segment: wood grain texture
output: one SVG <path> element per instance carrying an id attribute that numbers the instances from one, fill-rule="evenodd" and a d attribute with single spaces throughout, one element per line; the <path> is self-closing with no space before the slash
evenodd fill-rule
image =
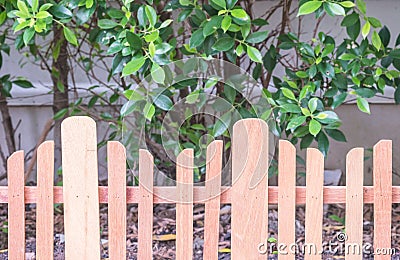
<path id="1" fill-rule="evenodd" d="M 323 189 L 323 204 L 346 204 L 346 186 L 325 186 Z M 172 186 L 154 186 L 153 203 L 156 204 L 168 204 L 173 203 L 177 200 L 166 199 L 166 195 L 170 198 L 170 193 L 176 193 L 177 191 L 176 187 Z M 36 203 L 38 194 L 37 187 L 31 186 L 25 186 L 25 204 L 32 203 Z M 193 189 L 194 204 L 204 204 L 206 195 L 206 187 L 196 186 Z M 139 201 L 139 187 L 130 187 L 128 186 L 126 191 L 127 195 L 127 204 L 137 204 Z M 232 200 L 231 186 L 222 186 L 220 200 L 221 204 L 230 204 Z M 374 198 L 373 186 L 363 186 L 363 196 L 364 204 L 373 204 Z M 296 186 L 296 205 L 304 205 L 306 201 L 306 188 L 302 186 Z M 278 204 L 278 187 L 274 186 L 268 186 L 268 204 Z M 99 186 L 98 189 L 100 203 L 108 203 L 108 188 L 105 186 Z M 63 203 L 63 187 L 57 187 L 59 186 L 53 188 L 54 194 L 54 203 Z M 400 186 L 392 186 L 392 203 L 400 203 Z M 8 203 L 8 190 L 7 186 L 0 186 L 0 203 Z"/>
<path id="2" fill-rule="evenodd" d="M 319 150 L 312 148 L 307 148 L 306 169 L 306 199 L 305 222 L 305 242 L 307 247 L 304 253 L 305 260 L 314 260 L 321 259 L 322 245 L 322 233 L 323 211 L 323 190 L 324 168 L 324 159 L 322 154 Z"/>
<path id="3" fill-rule="evenodd" d="M 346 214 L 345 221 L 347 240 L 345 241 L 346 259 L 349 260 L 362 260 L 363 229 L 363 184 L 364 176 L 363 172 L 364 168 L 364 148 L 354 148 L 347 154 L 346 163 Z"/>
<path id="4" fill-rule="evenodd" d="M 257 119 L 245 119 L 237 122 L 233 128 L 232 151 L 232 178 L 231 201 L 232 205 L 231 224 L 231 255 L 233 260 L 238 259 L 266 259 L 265 255 L 259 254 L 258 249 L 258 245 L 265 242 L 267 238 L 268 220 L 268 195 L 267 191 L 268 180 L 267 176 L 268 172 L 268 163 L 269 159 L 268 150 L 268 126 L 264 121 Z"/>
<path id="5" fill-rule="evenodd" d="M 176 175 L 177 198 L 176 209 L 176 260 L 187 260 L 193 258 L 193 149 L 185 149 L 177 156 Z"/>
<path id="6" fill-rule="evenodd" d="M 392 185 L 392 141 L 386 140 L 382 140 L 373 147 L 373 173 L 374 195 L 374 249 L 376 253 L 379 250 L 391 249 L 391 224 L 392 202 L 392 191 L 390 188 Z M 376 254 L 374 259 L 382 260 L 387 259 L 391 259 L 391 254 Z"/>
<path id="7" fill-rule="evenodd" d="M 126 153 L 125 148 L 121 143 L 114 141 L 107 143 L 108 173 L 108 229 L 109 259 L 112 260 L 126 259 L 126 226 L 127 228 L 126 219 L 127 208 L 126 197 Z"/>
<path id="8" fill-rule="evenodd" d="M 153 255 L 152 248 L 153 218 L 153 171 L 154 167 L 153 162 L 153 156 L 146 150 L 139 150 L 139 194 L 138 217 L 138 259 L 152 259 Z"/>
<path id="9" fill-rule="evenodd" d="M 38 198 L 36 207 L 36 259 L 53 259 L 54 229 L 54 204 L 53 200 L 54 196 L 53 194 L 54 176 L 54 141 L 47 141 L 38 146 L 37 157 L 37 182 Z"/>
<path id="10" fill-rule="evenodd" d="M 97 162 L 97 149 L 96 126 L 95 122 L 89 117 L 71 117 L 64 120 L 61 127 L 62 145 L 62 156 L 63 178 L 65 245 L 65 259 L 69 260 L 86 259 L 84 260 L 96 259 L 100 259 L 100 238 L 99 215 L 98 177 Z"/>
<path id="11" fill-rule="evenodd" d="M 223 145 L 223 141 L 214 141 L 207 147 L 206 181 L 206 185 L 205 183 L 207 197 L 210 198 L 205 203 L 204 231 L 203 259 L 218 259 L 219 226 L 220 208 L 221 179 Z"/>
<path id="12" fill-rule="evenodd" d="M 8 259 L 15 260 L 25 259 L 25 215 L 24 192 L 24 151 L 17 151 L 10 156 L 7 161 L 8 190 L 8 196 L 9 200 L 8 205 Z"/>
<path id="13" fill-rule="evenodd" d="M 283 249 L 284 253 L 279 254 L 279 259 L 295 259 L 295 253 L 290 249 L 290 245 L 295 244 L 295 215 L 296 211 L 295 204 L 296 196 L 295 192 L 296 182 L 296 149 L 290 142 L 281 140 L 279 143 L 278 174 L 278 183 L 279 187 L 278 194 L 278 244 L 282 244 L 287 247 Z"/>

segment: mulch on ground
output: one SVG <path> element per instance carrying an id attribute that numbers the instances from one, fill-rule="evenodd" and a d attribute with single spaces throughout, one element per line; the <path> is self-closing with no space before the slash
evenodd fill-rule
<path id="1" fill-rule="evenodd" d="M 153 253 L 154 251 L 153 259 L 175 259 L 175 206 L 168 204 L 162 204 L 154 206 Z M 340 249 L 341 244 L 337 239 L 337 235 L 344 231 L 345 227 L 343 223 L 345 210 L 343 205 L 331 205 L 325 206 L 323 232 L 323 239 L 326 244 L 330 241 L 339 243 L 336 248 L 337 252 L 333 254 L 326 248 L 322 257 L 324 259 L 337 259 L 344 258 L 344 252 Z M 230 205 L 221 205 L 220 228 L 219 259 L 230 259 Z M 128 205 L 127 212 L 127 259 L 136 259 L 137 251 L 137 218 L 138 214 L 137 205 Z M 204 205 L 194 205 L 194 259 L 202 259 L 202 255 L 204 228 Z M 27 204 L 26 209 L 26 259 L 35 259 L 35 227 L 36 211 L 35 204 Z M 62 206 L 60 205 L 55 208 L 55 236 L 54 251 L 55 259 L 64 259 L 64 238 Z M 396 252 L 391 259 L 400 259 L 400 205 L 393 205 L 392 241 L 392 245 Z M 3 203 L 0 207 L 0 228 L 3 228 L 0 234 L 0 259 L 7 259 L 7 235 L 6 231 L 7 223 L 7 205 Z M 364 210 L 364 243 L 368 243 L 373 244 L 373 209 L 372 205 L 365 205 Z M 102 258 L 108 258 L 107 237 L 108 233 L 107 224 L 107 205 L 100 205 L 100 215 L 102 246 Z M 296 242 L 300 247 L 304 242 L 304 222 L 305 210 L 303 206 L 298 206 L 296 214 Z M 269 210 L 269 229 L 270 237 L 277 237 L 278 222 L 277 211 L 274 207 Z M 364 254 L 362 259 L 373 259 L 372 255 Z M 269 259 L 277 259 L 276 255 L 271 254 Z M 297 259 L 303 259 L 302 254 L 299 254 Z"/>

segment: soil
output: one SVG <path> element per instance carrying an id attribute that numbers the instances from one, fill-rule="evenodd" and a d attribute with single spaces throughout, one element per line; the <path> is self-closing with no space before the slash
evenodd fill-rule
<path id="1" fill-rule="evenodd" d="M 175 259 L 175 205 L 163 204 L 154 206 L 153 255 L 153 259 Z M 340 252 L 340 245 L 343 245 L 338 240 L 338 234 L 344 232 L 343 220 L 345 211 L 342 204 L 325 206 L 324 212 L 323 239 L 327 244 L 330 241 L 338 243 L 337 252 L 333 255 L 326 247 L 322 259 L 344 259 L 344 252 Z M 230 205 L 221 206 L 220 228 L 219 259 L 230 259 Z M 127 212 L 127 259 L 136 259 L 137 249 L 137 205 L 128 205 Z M 26 204 L 26 259 L 35 259 L 35 204 Z M 203 205 L 194 205 L 194 259 L 202 259 L 204 207 Z M 55 259 L 64 259 L 64 247 L 63 224 L 62 205 L 58 205 L 55 209 L 54 252 Z M 400 206 L 396 204 L 393 205 L 392 242 L 392 247 L 396 250 L 391 259 L 400 259 Z M 6 231 L 7 223 L 7 205 L 3 203 L 0 207 L 0 227 L 4 228 L 0 234 L 0 260 L 7 259 L 7 235 Z M 100 209 L 101 237 L 102 238 L 101 255 L 103 259 L 108 259 L 107 236 L 107 205 L 101 204 Z M 364 244 L 368 243 L 373 244 L 373 209 L 372 205 L 365 205 L 364 210 Z M 298 206 L 296 213 L 296 242 L 300 247 L 304 242 L 304 216 L 305 211 L 303 206 Z M 276 209 L 271 208 L 269 211 L 269 237 L 277 237 L 278 220 L 277 219 L 278 214 Z M 373 259 L 372 254 L 364 254 L 362 259 Z M 270 254 L 268 259 L 277 259 L 276 254 Z M 301 253 L 297 255 L 296 259 L 304 259 Z"/>

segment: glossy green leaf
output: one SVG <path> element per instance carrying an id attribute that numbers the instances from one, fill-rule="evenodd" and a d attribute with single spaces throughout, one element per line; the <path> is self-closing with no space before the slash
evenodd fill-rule
<path id="1" fill-rule="evenodd" d="M 365 113 L 370 114 L 370 111 L 369 104 L 366 99 L 359 97 L 357 97 L 357 105 L 360 111 L 364 112 Z"/>
<path id="2" fill-rule="evenodd" d="M 127 63 L 122 72 L 122 76 L 126 76 L 132 74 L 136 72 L 142 67 L 146 60 L 143 56 L 138 58 L 133 57 L 131 61 Z"/>
<path id="3" fill-rule="evenodd" d="M 232 22 L 232 18 L 229 16 L 225 16 L 222 21 L 221 24 L 221 28 L 222 28 L 224 32 L 228 31 L 229 27 L 230 27 Z"/>
<path id="4" fill-rule="evenodd" d="M 69 27 L 64 27 L 63 30 L 64 35 L 67 41 L 72 44 L 76 46 L 78 45 L 77 39 L 73 31 L 68 28 Z"/>
<path id="5" fill-rule="evenodd" d="M 165 111 L 167 111 L 171 109 L 173 105 L 173 103 L 170 98 L 165 95 L 161 94 L 154 99 L 154 104 L 158 107 Z"/>
<path id="6" fill-rule="evenodd" d="M 148 5 L 147 6 L 146 4 L 145 9 L 146 16 L 151 26 L 154 27 L 155 23 L 156 25 L 157 19 L 157 14 L 154 8 Z"/>
<path id="7" fill-rule="evenodd" d="M 229 37 L 225 37 L 218 39 L 214 45 L 213 44 L 212 48 L 218 51 L 226 51 L 232 49 L 234 47 L 235 41 L 233 38 Z"/>
<path id="8" fill-rule="evenodd" d="M 235 9 L 231 11 L 232 16 L 236 18 L 244 20 L 248 20 L 249 18 L 248 14 L 242 9 Z"/>
<path id="9" fill-rule="evenodd" d="M 309 124 L 309 129 L 310 135 L 311 133 L 314 137 L 315 136 L 321 131 L 322 127 L 321 125 L 317 120 L 313 119 L 312 119 Z"/>
<path id="10" fill-rule="evenodd" d="M 297 16 L 306 15 L 314 12 L 321 7 L 322 3 L 322 1 L 314 0 L 307 2 L 301 5 L 298 12 Z"/>
<path id="11" fill-rule="evenodd" d="M 260 31 L 253 33 L 249 34 L 247 38 L 246 37 L 246 42 L 254 44 L 259 43 L 263 41 L 267 38 L 269 32 L 267 31 Z"/>
<path id="12" fill-rule="evenodd" d="M 143 110 L 144 115 L 146 119 L 151 120 L 155 113 L 155 109 L 154 105 L 148 102 L 147 102 Z"/>
<path id="13" fill-rule="evenodd" d="M 374 47 L 378 50 L 380 50 L 382 45 L 382 42 L 379 35 L 375 30 L 372 35 L 372 43 Z"/>
<path id="14" fill-rule="evenodd" d="M 247 46 L 247 51 L 246 51 L 249 57 L 252 61 L 262 63 L 262 58 L 261 54 L 259 50 L 251 46 Z"/>
<path id="15" fill-rule="evenodd" d="M 102 29 L 111 29 L 116 27 L 117 25 L 118 27 L 118 23 L 115 22 L 115 21 L 107 19 L 100 19 L 98 22 L 98 26 Z"/>
<path id="16" fill-rule="evenodd" d="M 345 11 L 343 7 L 340 5 L 336 3 L 328 3 L 328 5 L 330 9 L 333 13 L 333 14 L 338 15 L 344 16 L 345 15 Z"/>
<path id="17" fill-rule="evenodd" d="M 368 35 L 370 31 L 370 29 L 371 27 L 369 22 L 367 21 L 362 28 L 362 34 L 363 38 L 366 38 Z"/>

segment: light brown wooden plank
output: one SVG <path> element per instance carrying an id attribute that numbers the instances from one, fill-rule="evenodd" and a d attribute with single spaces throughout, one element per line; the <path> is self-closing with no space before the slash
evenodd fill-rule
<path id="1" fill-rule="evenodd" d="M 308 260 L 321 259 L 322 245 L 322 233 L 323 211 L 323 190 L 324 168 L 324 159 L 322 154 L 319 150 L 312 148 L 307 148 L 306 169 L 306 200 L 305 223 L 305 242 L 308 246 L 304 253 L 305 259 Z"/>
<path id="2" fill-rule="evenodd" d="M 392 141 L 388 140 L 382 140 L 375 145 L 373 149 L 373 172 L 374 194 L 374 250 L 383 250 L 391 248 L 391 224 L 392 202 L 392 196 L 390 187 L 392 186 Z M 391 254 L 376 254 L 374 259 L 380 260 L 387 259 L 391 259 Z"/>
<path id="3" fill-rule="evenodd" d="M 346 225 L 346 231 L 347 239 L 345 240 L 346 260 L 362 260 L 363 227 L 363 182 L 364 176 L 363 172 L 364 166 L 364 152 L 363 148 L 354 148 L 347 154 L 346 163 L 346 219 L 345 217 Z"/>
<path id="4" fill-rule="evenodd" d="M 257 249 L 260 243 L 264 243 L 267 238 L 268 224 L 268 196 L 267 192 L 268 178 L 268 126 L 264 121 L 257 119 L 245 119 L 237 122 L 233 128 L 232 153 L 232 180 L 233 186 L 231 190 L 232 213 L 231 218 L 231 255 L 233 260 L 238 259 L 264 259 L 267 257 L 259 253 Z"/>
<path id="5" fill-rule="evenodd" d="M 84 259 L 88 260 L 93 259 L 100 260 L 100 243 L 99 210 L 98 181 L 96 125 L 90 117 L 71 117 L 64 120 L 61 127 L 62 141 L 62 153 L 64 210 L 65 246 L 65 259 L 69 260 Z"/>
<path id="6" fill-rule="evenodd" d="M 37 187 L 38 195 L 36 215 L 36 259 L 53 259 L 54 229 L 54 210 L 53 195 L 54 173 L 54 141 L 47 141 L 38 146 L 37 157 Z"/>
<path id="7" fill-rule="evenodd" d="M 126 153 L 125 148 L 121 143 L 114 141 L 107 143 L 108 173 L 108 228 L 109 250 L 109 259 L 112 260 L 126 259 L 126 215 L 127 211 L 126 194 Z"/>
<path id="8" fill-rule="evenodd" d="M 185 149 L 177 156 L 176 175 L 176 183 L 178 199 L 176 206 L 176 260 L 185 260 L 192 259 L 193 255 L 193 149 Z"/>
<path id="9" fill-rule="evenodd" d="M 218 259 L 219 226 L 220 206 L 221 180 L 222 161 L 223 145 L 223 141 L 214 141 L 207 147 L 206 182 L 206 192 L 208 199 L 205 203 L 204 232 L 203 259 Z"/>
<path id="10" fill-rule="evenodd" d="M 279 143 L 278 174 L 278 182 L 279 186 L 278 195 L 278 244 L 282 244 L 286 246 L 279 254 L 279 259 L 295 259 L 295 253 L 289 246 L 295 243 L 295 214 L 296 210 L 295 205 L 296 196 L 295 192 L 296 182 L 296 149 L 290 142 L 281 140 Z"/>
<path id="11" fill-rule="evenodd" d="M 8 204 L 8 259 L 15 260 L 25 259 L 25 215 L 24 192 L 24 151 L 17 151 L 10 156 L 7 161 L 8 192 L 9 203 Z"/>
<path id="12" fill-rule="evenodd" d="M 138 217 L 138 259 L 152 259 L 152 244 L 153 222 L 153 171 L 154 167 L 153 160 L 153 156 L 146 150 L 139 150 L 139 194 Z"/>
<path id="13" fill-rule="evenodd" d="M 346 186 L 325 186 L 323 189 L 323 204 L 346 204 Z M 156 204 L 166 204 L 176 202 L 168 199 L 164 196 L 172 193 L 176 193 L 176 187 L 170 186 L 154 186 L 153 203 Z M 196 186 L 193 189 L 194 203 L 199 204 L 204 204 L 206 195 L 206 187 Z M 131 187 L 127 186 L 127 204 L 137 204 L 139 200 L 139 187 Z M 32 186 L 25 186 L 25 203 L 37 203 L 37 188 Z M 373 204 L 374 199 L 373 186 L 363 186 L 363 196 L 364 204 Z M 304 205 L 306 201 L 306 188 L 301 186 L 296 186 L 296 205 Z M 268 186 L 268 204 L 278 204 L 278 187 L 274 186 Z M 229 186 L 222 186 L 220 200 L 221 204 L 231 204 L 231 191 Z M 99 186 L 98 189 L 100 203 L 108 203 L 108 188 L 104 186 Z M 54 187 L 54 203 L 63 203 L 63 187 Z M 392 186 L 392 203 L 400 203 L 400 186 Z M 8 203 L 8 190 L 7 186 L 0 186 L 0 203 Z"/>

